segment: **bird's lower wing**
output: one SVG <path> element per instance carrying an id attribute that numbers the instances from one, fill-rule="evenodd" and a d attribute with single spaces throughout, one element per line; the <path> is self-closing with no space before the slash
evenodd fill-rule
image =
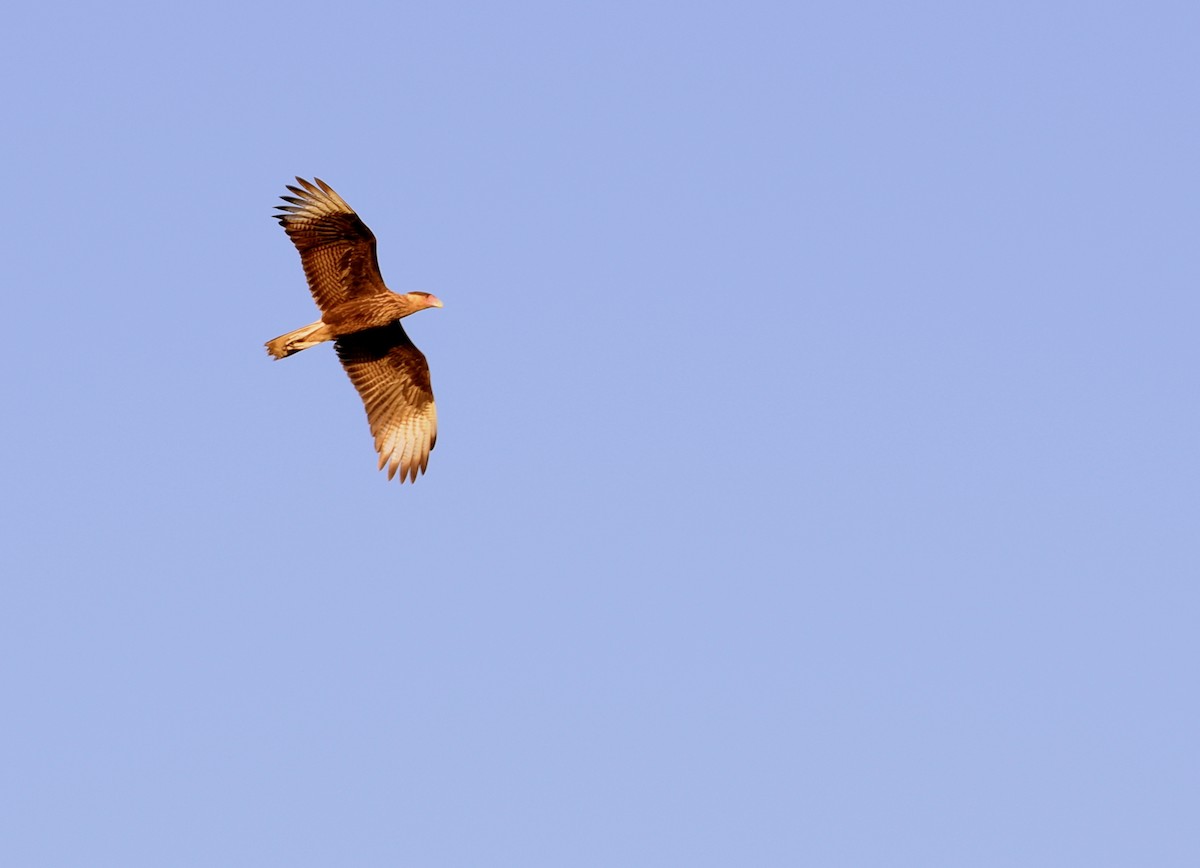
<path id="1" fill-rule="evenodd" d="M 380 470 L 387 464 L 389 480 L 399 471 L 400 481 L 413 480 L 426 469 L 430 452 L 435 446 L 437 435 L 436 410 L 425 356 L 412 344 L 399 321 L 386 326 L 367 330 L 337 339 L 335 346 L 340 361 L 363 400 L 379 458 Z"/>

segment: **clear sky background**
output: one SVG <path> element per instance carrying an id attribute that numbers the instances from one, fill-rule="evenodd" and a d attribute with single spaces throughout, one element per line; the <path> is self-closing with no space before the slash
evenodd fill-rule
<path id="1" fill-rule="evenodd" d="M 1193 3 L 300 3 L 20 4 L 6 11 L 2 73 L 5 297 L 0 716 L 0 862 L 7 866 L 1192 866 L 1200 864 L 1199 544 L 1198 283 L 1200 8 Z M 378 473 L 363 409 L 328 345 L 273 363 L 261 343 L 316 318 L 295 250 L 268 214 L 296 173 L 329 180 L 373 228 L 392 289 L 434 291 L 446 305 L 405 322 L 430 362 L 442 430 L 427 475 L 404 487 Z"/>

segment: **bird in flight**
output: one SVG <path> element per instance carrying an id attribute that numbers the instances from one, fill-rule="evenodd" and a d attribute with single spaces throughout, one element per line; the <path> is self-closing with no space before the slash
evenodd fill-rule
<path id="1" fill-rule="evenodd" d="M 331 339 L 339 359 L 363 401 L 379 458 L 379 469 L 387 465 L 389 481 L 398 473 L 401 483 L 425 472 L 437 435 L 436 411 L 426 358 L 410 340 L 399 320 L 420 310 L 444 306 L 435 296 L 424 292 L 394 293 L 387 288 L 380 274 L 374 234 L 340 196 L 319 178 L 313 183 L 297 177 L 298 186 L 286 187 L 293 194 L 280 197 L 288 204 L 276 206 L 281 213 L 275 215 L 298 250 L 310 290 L 321 313 L 321 319 L 265 343 L 270 356 L 281 359 Z"/>

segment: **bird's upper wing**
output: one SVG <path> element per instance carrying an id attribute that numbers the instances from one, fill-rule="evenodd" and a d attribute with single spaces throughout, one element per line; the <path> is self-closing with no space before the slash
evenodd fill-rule
<path id="1" fill-rule="evenodd" d="M 314 184 L 297 176 L 299 187 L 287 185 L 294 196 L 282 196 L 288 205 L 276 206 L 282 213 L 275 215 L 299 251 L 310 289 L 319 308 L 324 312 L 350 299 L 387 291 L 379 271 L 375 236 L 343 199 L 323 181 L 316 179 Z"/>
<path id="2" fill-rule="evenodd" d="M 339 338 L 335 345 L 338 357 L 364 402 L 381 469 L 387 464 L 389 480 L 399 471 L 400 481 L 415 480 L 419 472 L 424 473 L 437 437 L 437 417 L 426 358 L 408 337 L 399 321 L 386 326 L 369 329 Z"/>

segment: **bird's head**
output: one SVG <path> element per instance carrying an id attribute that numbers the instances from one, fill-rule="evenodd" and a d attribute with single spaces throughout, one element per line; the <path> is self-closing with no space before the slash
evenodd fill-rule
<path id="1" fill-rule="evenodd" d="M 442 308 L 443 304 L 440 299 L 430 293 L 424 292 L 411 292 L 406 294 L 413 301 L 415 309 L 419 310 L 427 308 Z"/>

